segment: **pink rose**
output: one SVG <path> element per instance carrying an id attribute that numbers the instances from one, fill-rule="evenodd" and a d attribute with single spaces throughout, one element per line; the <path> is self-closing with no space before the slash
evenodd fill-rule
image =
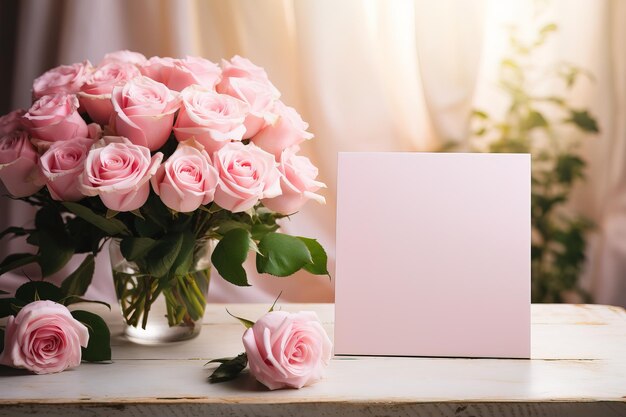
<path id="1" fill-rule="evenodd" d="M 284 214 L 291 214 L 298 211 L 310 198 L 324 205 L 326 199 L 314 192 L 327 185 L 314 179 L 318 176 L 318 170 L 307 157 L 296 155 L 294 149 L 289 149 L 284 151 L 281 157 L 278 168 L 281 173 L 281 186 L 282 194 L 277 197 L 262 200 L 262 203 L 271 210 Z"/>
<path id="2" fill-rule="evenodd" d="M 154 175 L 164 155 L 159 152 L 151 157 L 148 148 L 131 143 L 127 138 L 119 137 L 105 136 L 91 148 L 85 161 L 85 168 L 79 179 L 81 193 L 90 196 L 99 195 L 105 206 L 112 210 L 121 211 L 130 211 L 140 208 L 147 200 L 150 190 L 149 179 Z"/>
<path id="3" fill-rule="evenodd" d="M 81 361 L 81 347 L 87 347 L 89 336 L 87 327 L 72 317 L 68 309 L 63 305 L 47 300 L 33 301 L 21 309 L 16 316 L 9 316 L 5 332 L 4 350 L 0 356 L 0 364 L 16 368 L 23 368 L 38 374 L 46 374 L 60 372 L 69 368 L 77 367 Z"/>
<path id="4" fill-rule="evenodd" d="M 192 143 L 180 143 L 175 151 L 159 168 L 156 173 L 151 179 L 152 186 L 156 193 L 167 207 L 179 212 L 190 212 L 195 210 L 201 205 L 205 205 L 213 200 L 218 180 L 218 173 L 211 164 L 209 156 L 204 150 L 194 147 Z"/>
<path id="5" fill-rule="evenodd" d="M 23 128 L 22 116 L 27 112 L 23 109 L 18 109 L 0 117 L 0 137 L 1 137 L 14 131 Z"/>
<path id="6" fill-rule="evenodd" d="M 244 78 L 262 83 L 266 85 L 272 93 L 275 99 L 280 98 L 280 93 L 270 81 L 264 69 L 254 64 L 248 59 L 235 55 L 230 61 L 222 60 L 222 80 L 216 87 L 218 92 L 227 93 L 231 90 L 231 80 L 237 78 Z"/>
<path id="7" fill-rule="evenodd" d="M 223 93 L 238 98 L 249 105 L 250 111 L 244 122 L 246 129 L 243 139 L 248 139 L 254 136 L 264 127 L 275 122 L 278 116 L 273 112 L 276 100 L 273 92 L 268 83 L 261 82 L 246 78 L 231 78 Z"/>
<path id="8" fill-rule="evenodd" d="M 111 99 L 111 94 L 114 87 L 123 85 L 130 80 L 142 74 L 135 65 L 119 61 L 110 61 L 99 67 L 88 76 L 78 95 L 81 103 L 85 108 L 92 120 L 102 125 L 108 124 L 110 117 L 113 112 L 113 105 Z"/>
<path id="9" fill-rule="evenodd" d="M 266 314 L 244 333 L 243 342 L 247 356 L 251 374 L 260 382 L 272 390 L 288 387 L 297 388 L 314 384 L 323 377 L 325 367 L 330 363 L 332 344 L 321 324 L 316 313 L 308 311 L 293 313 L 282 311 L 273 311 Z"/>
<path id="10" fill-rule="evenodd" d="M 23 117 L 23 121 L 27 129 L 33 137 L 49 142 L 70 139 L 76 137 L 85 137 L 88 133 L 88 129 L 86 124 L 77 111 L 79 104 L 77 97 L 74 95 L 60 94 L 51 95 L 45 96 L 36 101 L 33 105 Z"/>
<path id="11" fill-rule="evenodd" d="M 279 118 L 271 125 L 269 125 L 263 129 L 255 136 L 251 139 L 256 145 L 273 154 L 278 158 L 281 154 L 283 150 L 298 144 L 305 140 L 313 139 L 313 134 L 305 130 L 308 129 L 308 123 L 304 122 L 296 110 L 288 106 L 277 100 L 275 110 Z"/>
<path id="12" fill-rule="evenodd" d="M 44 178 L 45 178 L 47 187 L 53 199 L 63 201 L 78 201 L 84 197 L 79 188 L 79 177 L 84 168 L 84 162 L 87 154 L 94 141 L 88 138 L 76 138 L 65 141 L 57 142 L 53 143 L 47 151 L 40 157 L 40 168 Z"/>
<path id="13" fill-rule="evenodd" d="M 192 85 L 181 92 L 182 101 L 183 105 L 174 126 L 174 132 L 178 142 L 193 138 L 204 146 L 207 151 L 211 154 L 219 149 L 232 140 L 241 140 L 246 130 L 243 124 L 249 109 L 247 104 L 231 96 L 220 94 L 208 88 L 196 85 Z"/>
<path id="14" fill-rule="evenodd" d="M 105 54 L 103 60 L 98 64 L 101 66 L 107 63 L 114 62 L 118 62 L 127 63 L 135 65 L 142 65 L 147 61 L 146 57 L 142 54 L 137 52 L 126 50 L 121 50 Z"/>
<path id="15" fill-rule="evenodd" d="M 37 99 L 46 95 L 59 94 L 74 94 L 78 92 L 85 81 L 86 78 L 93 68 L 88 60 L 83 62 L 70 65 L 61 65 L 46 72 L 35 80 L 33 86 L 33 96 Z"/>
<path id="16" fill-rule="evenodd" d="M 113 87 L 112 100 L 114 113 L 111 118 L 114 122 L 114 129 L 118 135 L 126 137 L 134 144 L 147 147 L 152 151 L 156 150 L 165 144 L 171 132 L 175 114 L 180 106 L 180 101 L 177 93 L 171 91 L 165 85 L 144 76 L 140 76 L 133 79 L 122 86 Z"/>
<path id="17" fill-rule="evenodd" d="M 39 183 L 37 173 L 37 166 L 38 156 L 36 150 L 30 142 L 27 132 L 18 130 L 10 133 L 0 138 L 0 178 L 11 195 L 15 197 L 24 197 L 32 195 L 43 187 Z"/>
<path id="18" fill-rule="evenodd" d="M 280 195 L 280 174 L 276 166 L 276 162 L 273 156 L 252 144 L 246 145 L 240 142 L 231 142 L 214 154 L 213 161 L 219 176 L 219 182 L 215 194 L 215 202 L 221 207 L 234 212 L 239 212 L 251 209 L 261 198 L 271 198 Z"/>
<path id="19" fill-rule="evenodd" d="M 183 59 L 178 59 L 155 57 L 151 58 L 140 67 L 143 74 L 155 80 L 164 84 L 169 88 L 176 91 L 181 91 L 187 87 L 195 84 L 204 86 L 213 89 L 220 80 L 221 71 L 218 65 L 204 58 L 189 56 Z"/>

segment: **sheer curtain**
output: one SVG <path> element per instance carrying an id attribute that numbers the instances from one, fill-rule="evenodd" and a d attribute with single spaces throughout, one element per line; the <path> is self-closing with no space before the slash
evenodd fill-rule
<path id="1" fill-rule="evenodd" d="M 496 87 L 497 67 L 506 44 L 506 24 L 527 25 L 533 21 L 532 2 L 484 0 L 388 0 L 296 0 L 226 1 L 70 0 L 53 2 L 21 1 L 15 65 L 14 106 L 28 106 L 30 86 L 34 77 L 51 66 L 87 59 L 97 63 L 107 51 L 130 48 L 148 55 L 200 55 L 215 61 L 239 53 L 265 68 L 288 104 L 297 107 L 317 137 L 303 149 L 320 169 L 322 180 L 328 184 L 325 207 L 311 203 L 283 227 L 288 231 L 318 238 L 328 250 L 332 270 L 334 262 L 335 198 L 336 155 L 338 151 L 429 151 L 448 141 L 467 142 L 469 110 L 475 105 L 496 110 L 501 103 Z M 550 60 L 566 60 L 593 71 L 596 81 L 574 91 L 574 102 L 589 107 L 600 118 L 601 135 L 584 143 L 583 155 L 589 163 L 588 180 L 576 189 L 573 207 L 593 219 L 597 226 L 590 239 L 584 282 L 600 303 L 626 305 L 626 56 L 621 49 L 626 43 L 626 4 L 618 0 L 547 1 L 547 17 L 561 28 L 550 47 Z M 333 284 L 329 279 L 300 274 L 294 279 L 253 277 L 253 288 L 238 288 L 214 278 L 211 293 L 214 300 L 269 301 L 282 289 L 286 301 L 333 301 Z M 15 223 L 24 218 L 23 206 L 2 200 L 3 220 Z M 106 259 L 99 259 L 96 292 L 111 294 Z M 6 253 L 15 244 L 2 241 L 2 250 Z"/>

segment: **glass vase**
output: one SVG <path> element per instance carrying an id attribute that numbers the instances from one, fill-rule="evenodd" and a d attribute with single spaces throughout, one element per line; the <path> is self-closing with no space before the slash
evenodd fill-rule
<path id="1" fill-rule="evenodd" d="M 114 286 L 125 323 L 124 334 L 129 341 L 140 344 L 161 344 L 181 341 L 193 338 L 199 334 L 206 305 L 211 269 L 211 254 L 215 243 L 211 240 L 199 240 L 195 242 L 192 261 L 187 273 L 179 275 L 167 275 L 163 277 L 154 277 L 136 263 L 125 259 L 120 249 L 120 240 L 112 239 L 109 249 Z"/>

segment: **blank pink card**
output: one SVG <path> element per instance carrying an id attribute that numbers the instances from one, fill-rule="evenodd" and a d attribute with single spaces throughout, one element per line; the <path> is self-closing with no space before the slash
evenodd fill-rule
<path id="1" fill-rule="evenodd" d="M 337 240 L 335 294 L 335 354 L 464 357 L 530 358 L 530 156 L 526 154 L 391 153 L 340 153 L 338 165 Z"/>

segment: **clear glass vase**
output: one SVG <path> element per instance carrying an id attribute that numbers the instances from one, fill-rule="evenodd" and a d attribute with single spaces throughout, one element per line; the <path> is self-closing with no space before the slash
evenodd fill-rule
<path id="1" fill-rule="evenodd" d="M 125 323 L 124 333 L 127 339 L 137 344 L 160 344 L 181 341 L 193 338 L 199 334 L 206 305 L 211 269 L 211 254 L 215 243 L 211 240 L 196 240 L 191 266 L 188 273 L 183 275 L 167 276 L 158 278 L 151 275 L 135 263 L 125 259 L 120 250 L 120 240 L 112 239 L 109 248 L 111 264 L 115 289 Z"/>

